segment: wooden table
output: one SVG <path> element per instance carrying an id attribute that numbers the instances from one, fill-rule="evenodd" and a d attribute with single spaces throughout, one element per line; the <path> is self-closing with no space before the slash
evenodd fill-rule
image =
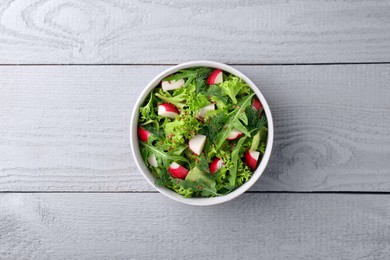
<path id="1" fill-rule="evenodd" d="M 285 0 L 275 1 L 192 1 L 168 0 L 144 1 L 4 0 L 0 7 L 0 259 L 285 259 L 389 259 L 390 253 L 390 1 L 340 1 Z M 275 145 L 269 166 L 264 174 L 250 191 L 231 202 L 213 207 L 196 207 L 178 204 L 157 193 L 145 181 L 136 167 L 130 151 L 128 127 L 133 104 L 143 87 L 157 74 L 168 67 L 181 62 L 201 59 L 214 60 L 231 64 L 249 76 L 259 87 L 271 105 L 275 126 Z"/>

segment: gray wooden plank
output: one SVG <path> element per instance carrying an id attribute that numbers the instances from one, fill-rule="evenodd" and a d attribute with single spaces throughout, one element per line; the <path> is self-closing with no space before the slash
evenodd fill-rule
<path id="1" fill-rule="evenodd" d="M 224 62 L 245 64 L 252 63 L 302 63 L 335 62 L 390 62 L 390 2 L 385 0 L 341 1 L 282 0 L 272 1 L 183 1 L 179 0 L 137 1 L 114 0 L 96 1 L 82 1 L 60 0 L 55 1 L 21 0 L 13 1 L 7 0 L 0 3 L 0 63 L 60 63 L 159 63 L 166 64 L 198 59 L 209 59 Z"/>
<path id="2" fill-rule="evenodd" d="M 6 259 L 209 259 L 283 259 L 288 257 L 292 259 L 381 259 L 387 259 L 390 253 L 390 242 L 389 238 L 390 226 L 390 200 L 388 195 L 281 194 L 246 194 L 230 203 L 204 208 L 178 204 L 158 194 L 0 194 L 0 258 Z"/>
<path id="3" fill-rule="evenodd" d="M 150 79 L 167 67 L 163 66 L 28 66 L 4 67 L 0 68 L 0 162 L 0 191 L 148 191 L 152 189 L 142 177 L 135 165 L 129 148 L 128 125 L 132 108 L 138 94 Z M 390 120 L 389 113 L 390 87 L 390 65 L 361 65 L 345 66 L 333 65 L 329 66 L 236 66 L 257 84 L 269 102 L 274 118 L 275 128 L 275 145 L 268 169 L 251 190 L 300 191 L 390 191 Z"/>

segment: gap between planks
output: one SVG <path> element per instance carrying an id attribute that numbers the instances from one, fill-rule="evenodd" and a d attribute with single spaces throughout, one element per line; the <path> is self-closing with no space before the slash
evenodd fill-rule
<path id="1" fill-rule="evenodd" d="M 64 63 L 65 64 L 57 63 L 45 63 L 39 64 L 41 63 L 33 64 L 0 64 L 0 66 L 7 66 L 11 67 L 16 66 L 24 67 L 23 66 L 29 67 L 34 66 L 173 66 L 183 63 L 181 62 L 179 63 L 154 63 L 150 64 L 142 63 L 100 63 L 96 64 L 80 63 L 74 63 L 70 64 Z M 344 65 L 373 65 L 390 64 L 390 60 L 389 62 L 345 62 L 323 63 L 224 63 L 233 66 L 316 66 L 321 66 Z"/>
<path id="2" fill-rule="evenodd" d="M 324 194 L 357 195 L 390 195 L 390 191 L 386 192 L 378 191 L 380 192 L 362 191 L 246 191 L 245 194 L 320 194 Z M 63 193 L 70 194 L 80 194 L 84 193 L 93 194 L 134 194 L 159 194 L 159 191 L 0 191 L 0 194 L 20 193 L 23 194 L 49 194 L 47 193 L 59 194 Z"/>

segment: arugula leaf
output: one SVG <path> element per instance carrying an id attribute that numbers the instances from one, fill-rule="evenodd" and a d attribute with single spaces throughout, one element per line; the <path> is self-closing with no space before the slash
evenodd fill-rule
<path id="1" fill-rule="evenodd" d="M 250 105 L 251 99 L 254 95 L 254 93 L 250 95 L 245 97 L 240 103 L 240 107 L 232 111 L 229 115 L 229 120 L 227 124 L 223 127 L 222 131 L 218 134 L 217 139 L 216 149 L 219 149 L 223 143 L 226 139 L 232 129 L 237 129 L 244 133 L 245 135 L 250 136 L 250 134 L 246 128 L 242 123 L 243 122 L 244 124 L 248 124 L 248 120 L 245 113 L 245 109 Z"/>
<path id="2" fill-rule="evenodd" d="M 237 162 L 241 147 L 243 143 L 247 137 L 245 136 L 241 138 L 240 138 L 237 144 L 232 153 L 231 158 L 231 164 L 229 168 L 229 176 L 228 174 L 229 186 L 233 189 L 236 185 L 237 166 Z"/>
<path id="3" fill-rule="evenodd" d="M 149 153 L 143 153 L 142 155 L 145 161 L 146 161 L 150 154 L 155 154 L 157 162 L 161 161 L 161 165 L 162 163 L 167 169 L 172 162 L 177 162 L 181 161 L 182 162 L 189 163 L 189 162 L 185 157 L 171 153 L 168 153 L 158 149 L 158 148 L 149 144 L 143 143 L 145 142 L 140 142 L 140 145 L 145 148 L 148 152 Z"/>

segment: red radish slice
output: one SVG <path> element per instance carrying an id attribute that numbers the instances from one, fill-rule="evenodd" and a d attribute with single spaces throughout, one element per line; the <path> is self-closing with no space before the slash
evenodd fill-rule
<path id="1" fill-rule="evenodd" d="M 185 179 L 189 171 L 187 169 L 180 165 L 175 162 L 174 162 L 169 166 L 168 170 L 172 177 L 181 179 Z"/>
<path id="2" fill-rule="evenodd" d="M 207 84 L 210 85 L 218 84 L 223 82 L 223 74 L 222 70 L 218 69 L 216 69 L 211 73 L 207 79 Z"/>
<path id="3" fill-rule="evenodd" d="M 262 109 L 263 107 L 259 100 L 258 98 L 257 100 L 256 96 L 253 100 L 253 105 L 252 105 L 254 109 L 258 111 Z"/>
<path id="4" fill-rule="evenodd" d="M 215 104 L 211 104 L 209 105 L 208 105 L 200 109 L 199 113 L 197 115 L 198 118 L 205 118 L 207 112 L 210 111 L 215 110 Z"/>
<path id="5" fill-rule="evenodd" d="M 255 170 L 257 166 L 258 161 L 260 154 L 258 151 L 248 151 L 247 153 L 246 151 L 244 158 L 246 163 L 249 167 L 251 170 Z"/>
<path id="6" fill-rule="evenodd" d="M 196 155 L 200 155 L 205 145 L 206 141 L 206 137 L 205 135 L 197 134 L 189 141 L 189 146 L 190 150 L 196 154 Z"/>
<path id="7" fill-rule="evenodd" d="M 179 113 L 178 109 L 173 105 L 169 103 L 163 103 L 159 105 L 158 106 L 158 115 L 165 117 L 166 117 L 174 119 Z"/>
<path id="8" fill-rule="evenodd" d="M 243 135 L 244 134 L 240 131 L 235 129 L 232 129 L 226 139 L 229 140 L 233 140 L 237 139 Z"/>
<path id="9" fill-rule="evenodd" d="M 219 158 L 215 158 L 211 163 L 209 166 L 209 169 L 211 173 L 215 173 L 221 168 L 224 166 L 223 160 Z"/>
<path id="10" fill-rule="evenodd" d="M 154 154 L 152 154 L 147 158 L 149 159 L 147 159 L 150 165 L 154 167 L 157 167 L 158 165 L 156 158 Z"/>
<path id="11" fill-rule="evenodd" d="M 181 80 L 162 81 L 161 85 L 163 90 L 166 91 L 177 89 L 183 86 L 185 83 L 183 79 L 179 79 Z"/>
<path id="12" fill-rule="evenodd" d="M 148 141 L 148 139 L 151 135 L 151 133 L 143 128 L 142 127 L 138 127 L 138 136 L 141 141 L 146 142 Z"/>

